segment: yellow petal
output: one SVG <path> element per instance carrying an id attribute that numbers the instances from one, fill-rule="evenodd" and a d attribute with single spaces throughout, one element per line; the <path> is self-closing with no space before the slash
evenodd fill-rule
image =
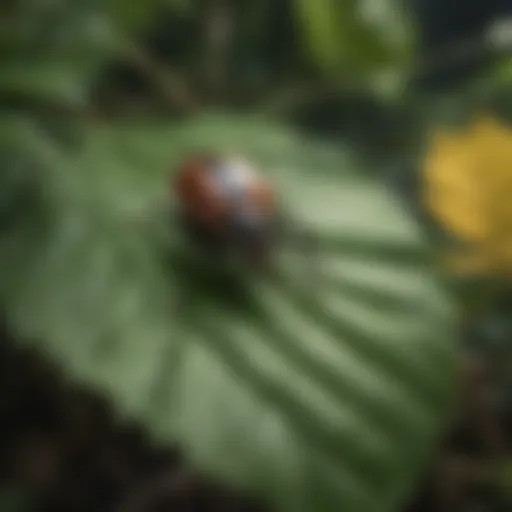
<path id="1" fill-rule="evenodd" d="M 473 167 L 474 159 L 471 153 L 471 146 L 466 143 L 463 136 L 450 134 L 438 136 L 434 142 L 431 151 L 427 156 L 424 168 L 425 187 L 424 192 L 424 199 L 427 207 L 448 229 L 460 237 L 472 240 L 481 240 L 487 236 L 488 228 L 488 223 L 482 208 L 482 200 L 481 189 L 475 180 Z"/>

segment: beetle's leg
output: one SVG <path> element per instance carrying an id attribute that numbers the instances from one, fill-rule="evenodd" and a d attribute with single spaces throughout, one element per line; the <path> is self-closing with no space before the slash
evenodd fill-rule
<path id="1" fill-rule="evenodd" d="M 180 317 L 185 317 L 190 310 L 193 305 L 193 300 L 192 295 L 190 291 L 186 286 L 182 286 L 178 292 L 175 298 L 174 305 L 174 312 Z"/>
<path id="2" fill-rule="evenodd" d="M 320 244 L 317 236 L 312 232 L 299 225 L 295 220 L 288 218 L 282 218 L 282 241 L 301 256 L 302 264 L 302 274 L 304 277 L 304 285 L 309 289 L 317 289 L 321 279 L 322 279 L 320 263 Z"/>

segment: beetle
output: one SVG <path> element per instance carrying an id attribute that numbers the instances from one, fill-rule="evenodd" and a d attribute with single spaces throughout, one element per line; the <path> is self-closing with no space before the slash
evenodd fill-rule
<path id="1" fill-rule="evenodd" d="M 276 191 L 272 183 L 247 160 L 239 156 L 208 153 L 203 153 L 186 158 L 180 165 L 172 185 L 178 204 L 178 215 L 187 234 L 204 249 L 220 254 L 232 253 L 240 255 L 244 261 L 257 264 L 267 261 L 276 240 L 280 216 Z"/>

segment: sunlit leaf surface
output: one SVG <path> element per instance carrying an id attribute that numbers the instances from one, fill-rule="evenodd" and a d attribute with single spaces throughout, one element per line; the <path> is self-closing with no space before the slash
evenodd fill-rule
<path id="1" fill-rule="evenodd" d="M 42 178 L 37 205 L 41 214 L 22 217 L 0 241 L 0 293 L 17 328 L 75 377 L 111 396 L 122 413 L 142 420 L 159 439 L 181 443 L 195 464 L 275 502 L 284 512 L 382 512 L 395 510 L 410 489 L 449 404 L 455 339 L 450 306 L 432 273 L 419 230 L 385 189 L 358 174 L 351 161 L 336 150 L 256 119 L 213 116 L 174 127 L 131 125 L 96 128 L 76 155 L 61 152 L 30 123 L 20 123 L 10 137 L 21 142 L 11 158 L 35 167 Z M 186 255 L 168 207 L 168 179 L 184 150 L 206 146 L 237 151 L 254 160 L 274 181 L 290 218 L 313 236 L 316 249 L 309 250 L 287 243 L 278 250 L 275 272 L 267 276 L 238 276 L 236 283 L 207 270 L 199 261 Z"/>

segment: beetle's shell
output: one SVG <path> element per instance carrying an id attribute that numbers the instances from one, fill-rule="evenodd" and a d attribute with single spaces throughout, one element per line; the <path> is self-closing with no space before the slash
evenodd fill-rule
<path id="1" fill-rule="evenodd" d="M 276 194 L 271 184 L 244 159 L 201 155 L 185 161 L 180 168 L 174 185 L 179 203 L 179 214 L 186 232 L 210 253 L 235 253 L 252 266 L 262 267 L 267 263 L 274 244 L 278 221 Z"/>
<path id="2" fill-rule="evenodd" d="M 189 217 L 200 223 L 213 229 L 220 228 L 233 220 L 246 210 L 251 210 L 269 219 L 274 213 L 276 206 L 275 194 L 271 185 L 247 163 L 240 159 L 234 159 L 216 158 L 208 156 L 200 156 L 186 161 L 179 171 L 175 186 L 182 211 Z"/>
<path id="3" fill-rule="evenodd" d="M 207 157 L 201 156 L 187 161 L 181 166 L 175 184 L 175 189 L 180 205 L 182 212 L 188 217 L 197 220 L 199 223 L 213 225 L 219 223 L 226 214 L 226 206 L 220 201 L 217 198 L 208 175 L 208 170 L 211 164 L 211 160 Z"/>

